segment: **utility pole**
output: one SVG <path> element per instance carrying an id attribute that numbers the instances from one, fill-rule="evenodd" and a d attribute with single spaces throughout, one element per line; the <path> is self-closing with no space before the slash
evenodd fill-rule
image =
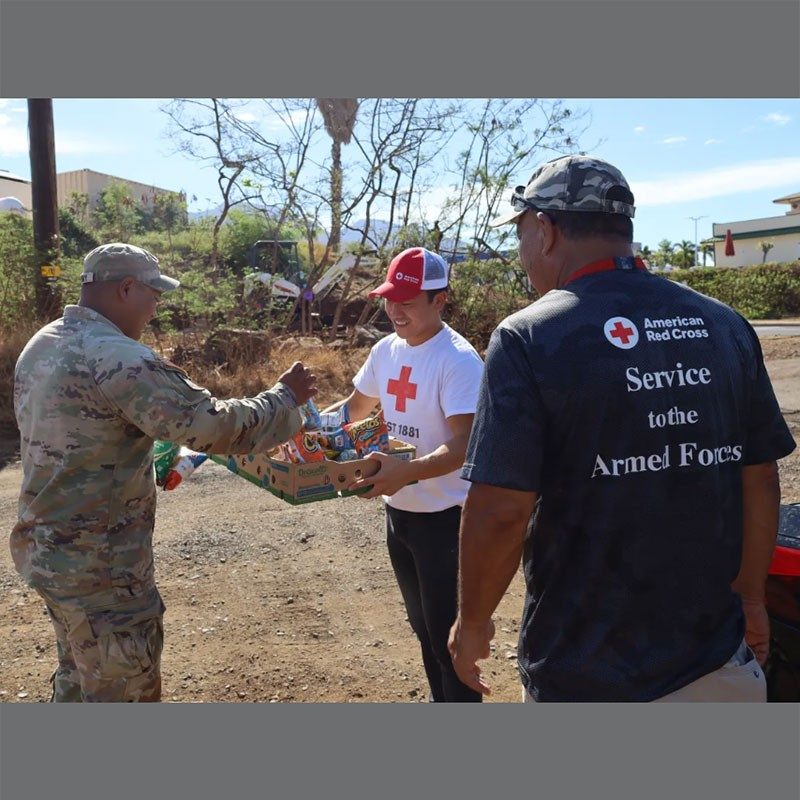
<path id="1" fill-rule="evenodd" d="M 699 266 L 698 238 L 697 227 L 698 221 L 708 217 L 704 216 L 692 217 L 691 216 L 687 219 L 694 220 L 694 235 L 695 251 L 694 255 L 695 267 Z"/>
<path id="2" fill-rule="evenodd" d="M 60 240 L 59 231 L 52 99 L 28 99 L 28 117 L 32 188 L 33 227 L 36 256 L 36 310 L 38 318 L 44 321 L 52 320 L 60 308 L 61 303 L 56 280 L 60 273 Z"/>

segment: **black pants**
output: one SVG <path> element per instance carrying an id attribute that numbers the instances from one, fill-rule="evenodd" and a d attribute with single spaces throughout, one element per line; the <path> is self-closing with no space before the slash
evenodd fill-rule
<path id="1" fill-rule="evenodd" d="M 447 646 L 449 631 L 457 614 L 457 589 L 460 505 L 439 512 L 421 513 L 398 510 L 386 505 L 388 551 L 411 625 L 420 642 L 424 666 L 430 687 L 431 697 L 434 702 L 480 702 L 483 696 L 463 684 L 456 675 Z"/>

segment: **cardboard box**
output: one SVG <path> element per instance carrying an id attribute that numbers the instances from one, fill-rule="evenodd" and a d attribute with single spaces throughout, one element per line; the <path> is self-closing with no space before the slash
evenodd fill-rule
<path id="1" fill-rule="evenodd" d="M 359 493 L 350 491 L 346 488 L 361 477 L 369 477 L 379 470 L 375 460 L 362 459 L 344 462 L 330 461 L 296 464 L 272 458 L 264 454 L 254 455 L 233 455 L 227 456 L 211 455 L 209 459 L 226 467 L 236 474 L 269 491 L 277 497 L 293 505 L 315 502 Z M 390 455 L 405 460 L 412 460 L 417 452 L 415 447 L 390 437 Z"/>

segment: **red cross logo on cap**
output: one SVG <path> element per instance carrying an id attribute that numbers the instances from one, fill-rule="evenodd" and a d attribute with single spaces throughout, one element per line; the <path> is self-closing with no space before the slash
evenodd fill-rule
<path id="1" fill-rule="evenodd" d="M 636 325 L 630 320 L 624 317 L 611 317 L 604 325 L 604 333 L 608 341 L 620 349 L 631 349 L 638 343 L 639 335 Z"/>
<path id="2" fill-rule="evenodd" d="M 417 384 L 410 382 L 412 368 L 404 365 L 401 369 L 399 379 L 389 379 L 387 386 L 387 393 L 395 396 L 395 410 L 399 412 L 406 412 L 406 401 L 416 399 L 417 389 Z"/>

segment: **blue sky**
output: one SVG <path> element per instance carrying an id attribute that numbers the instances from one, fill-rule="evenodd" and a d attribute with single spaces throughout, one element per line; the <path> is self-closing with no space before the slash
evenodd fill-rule
<path id="1" fill-rule="evenodd" d="M 621 167 L 638 199 L 634 238 L 654 248 L 661 239 L 694 240 L 694 222 L 688 217 L 698 217 L 698 237 L 711 236 L 711 223 L 782 215 L 788 207 L 773 204 L 774 198 L 800 191 L 800 99 L 673 100 L 663 99 L 588 100 L 568 99 L 569 107 L 587 110 L 591 116 L 590 128 L 580 139 L 581 146 Z M 162 100 L 56 100 L 54 106 L 58 171 L 88 168 L 172 189 L 182 189 L 198 198 L 189 208 L 197 211 L 218 203 L 214 173 L 175 153 L 166 137 L 167 117 L 159 110 Z M 0 168 L 27 177 L 31 176 L 27 144 L 27 112 L 25 100 L 0 100 Z M 536 164 L 530 164 L 518 178 L 523 184 Z"/>

